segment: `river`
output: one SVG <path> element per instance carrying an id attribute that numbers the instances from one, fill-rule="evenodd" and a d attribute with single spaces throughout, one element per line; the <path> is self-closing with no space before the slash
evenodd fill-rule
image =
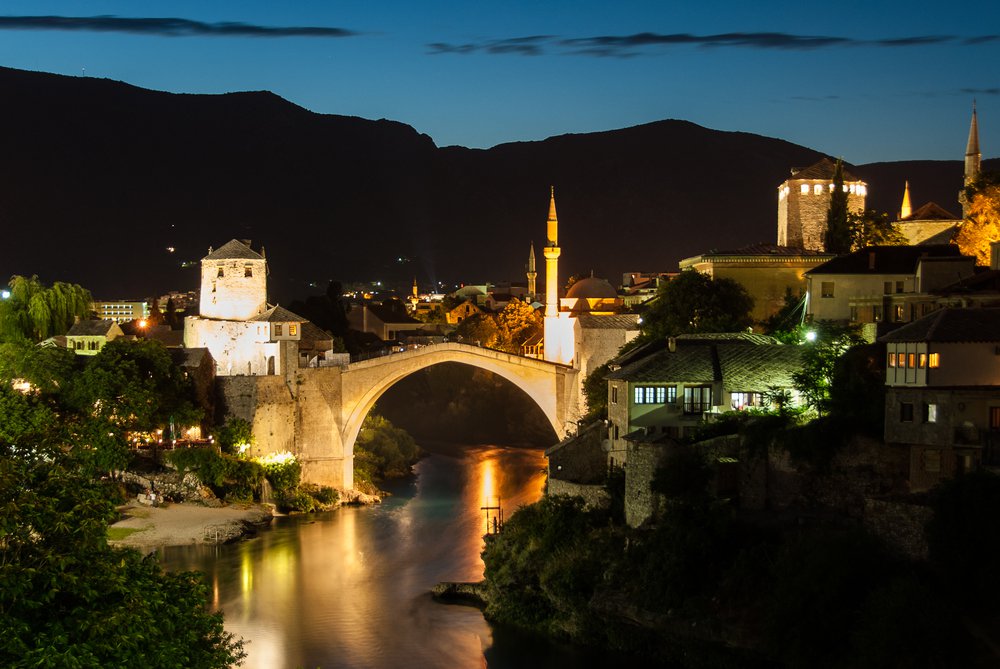
<path id="1" fill-rule="evenodd" d="M 164 548 L 159 555 L 165 568 L 172 571 L 196 569 L 205 573 L 212 589 L 212 608 L 224 611 L 226 629 L 247 641 L 248 669 L 337 668 L 509 668 L 610 666 L 614 659 L 491 626 L 476 608 L 434 602 L 427 592 L 439 581 L 480 581 L 484 570 L 480 555 L 488 520 L 484 506 L 496 506 L 497 497 L 505 515 L 541 496 L 544 483 L 544 457 L 541 450 L 483 446 L 441 449 L 417 463 L 414 476 L 388 485 L 391 497 L 374 507 L 344 507 L 328 513 L 276 518 L 271 527 L 249 540 L 221 546 L 206 545 Z"/>

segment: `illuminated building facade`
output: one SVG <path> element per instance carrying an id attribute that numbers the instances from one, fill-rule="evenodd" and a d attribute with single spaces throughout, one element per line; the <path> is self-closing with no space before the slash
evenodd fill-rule
<path id="1" fill-rule="evenodd" d="M 826 220 L 831 198 L 836 163 L 828 158 L 824 158 L 808 168 L 792 171 L 792 175 L 778 187 L 778 219 L 777 246 L 797 247 L 817 251 L 825 251 Z M 843 186 L 848 195 L 847 211 L 864 210 L 867 192 L 867 184 L 843 168 Z"/>
<path id="2" fill-rule="evenodd" d="M 119 324 L 135 320 L 148 319 L 150 312 L 150 306 L 148 302 L 136 300 L 132 301 L 126 300 L 104 300 L 92 302 L 92 308 L 99 320 L 110 320 Z"/>

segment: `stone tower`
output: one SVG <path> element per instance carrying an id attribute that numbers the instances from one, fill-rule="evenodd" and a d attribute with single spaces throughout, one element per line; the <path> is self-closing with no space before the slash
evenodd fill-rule
<path id="1" fill-rule="evenodd" d="M 836 164 L 827 157 L 805 169 L 797 170 L 793 169 L 790 177 L 778 187 L 778 210 L 777 245 L 819 251 L 825 251 L 826 218 L 830 203 Z M 843 173 L 843 187 L 848 193 L 848 211 L 864 210 L 868 185 L 844 168 Z"/>
<path id="2" fill-rule="evenodd" d="M 527 289 L 528 297 L 530 301 L 534 301 L 536 298 L 536 280 L 537 276 L 535 255 L 533 241 L 529 248 L 529 256 L 526 275 L 528 284 Z"/>
<path id="3" fill-rule="evenodd" d="M 543 355 L 545 360 L 565 364 L 572 364 L 575 351 L 573 320 L 568 312 L 559 313 L 558 282 L 558 260 L 561 250 L 558 244 L 558 223 L 554 195 L 554 186 L 550 190 L 550 203 L 547 224 L 547 235 L 546 244 L 543 250 L 546 263 L 546 291 L 544 321 Z"/>
<path id="4" fill-rule="evenodd" d="M 266 285 L 267 265 L 263 248 L 259 254 L 251 249 L 249 240 L 237 240 L 233 239 L 214 251 L 210 247 L 208 255 L 201 260 L 200 316 L 205 319 L 246 321 L 266 311 Z"/>
<path id="5" fill-rule="evenodd" d="M 962 217 L 967 219 L 969 204 L 964 190 L 980 176 L 981 166 L 981 154 L 979 146 L 977 115 L 975 101 L 973 101 L 972 115 L 964 163 L 964 181 L 963 188 L 959 194 L 959 200 L 962 205 Z"/>

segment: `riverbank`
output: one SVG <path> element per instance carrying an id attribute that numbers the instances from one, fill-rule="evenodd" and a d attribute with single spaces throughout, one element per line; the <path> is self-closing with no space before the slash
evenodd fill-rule
<path id="1" fill-rule="evenodd" d="M 168 504 L 157 507 L 145 506 L 134 501 L 120 508 L 123 519 L 111 525 L 109 532 L 109 544 L 135 548 L 147 554 L 161 547 L 209 543 L 224 543 L 240 537 L 270 523 L 274 513 L 270 505 L 259 504 L 210 507 L 193 504 Z"/>

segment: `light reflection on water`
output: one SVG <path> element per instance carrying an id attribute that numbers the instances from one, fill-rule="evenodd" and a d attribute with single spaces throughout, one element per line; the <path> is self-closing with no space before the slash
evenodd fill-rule
<path id="1" fill-rule="evenodd" d="M 519 506 L 537 500 L 542 493 L 544 456 L 537 450 L 484 447 L 468 447 L 429 456 L 416 465 L 417 477 L 395 485 L 394 495 L 381 505 L 369 508 L 342 508 L 330 513 L 276 519 L 271 527 L 252 540 L 225 546 L 196 546 L 165 549 L 160 556 L 169 570 L 198 569 L 208 574 L 215 607 L 225 612 L 227 629 L 249 641 L 246 668 L 317 667 L 486 667 L 485 653 L 493 644 L 492 630 L 476 608 L 435 604 L 427 593 L 439 581 L 474 581 L 482 578 L 482 535 L 486 527 L 486 498 L 499 496 L 507 517 Z M 543 657 L 534 657 L 540 662 L 516 660 L 511 666 L 545 666 Z"/>

